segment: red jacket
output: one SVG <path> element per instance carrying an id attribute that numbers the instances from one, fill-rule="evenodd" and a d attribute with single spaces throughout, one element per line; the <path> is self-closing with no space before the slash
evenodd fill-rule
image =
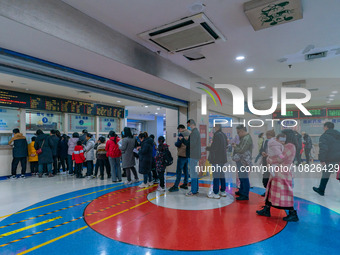
<path id="1" fill-rule="evenodd" d="M 83 148 L 81 145 L 77 145 L 77 147 L 76 145 L 74 151 L 72 155 L 72 160 L 74 160 L 76 164 L 77 163 L 81 163 L 85 162 L 85 158 Z"/>
<path id="2" fill-rule="evenodd" d="M 121 157 L 122 154 L 120 149 L 119 148 L 118 143 L 120 140 L 120 138 L 118 137 L 112 137 L 107 141 L 105 149 L 107 152 L 107 157 L 115 158 L 120 157 Z M 115 141 L 116 138 L 116 143 Z"/>

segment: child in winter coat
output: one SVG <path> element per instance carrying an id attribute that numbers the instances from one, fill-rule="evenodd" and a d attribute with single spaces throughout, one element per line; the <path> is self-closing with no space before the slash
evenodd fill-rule
<path id="1" fill-rule="evenodd" d="M 84 161 L 85 163 L 85 158 L 82 143 L 79 139 L 77 142 L 77 144 L 74 149 L 74 151 L 72 155 L 72 160 L 76 161 L 75 162 L 75 166 L 76 178 L 83 178 L 82 173 L 82 169 Z"/>
<path id="2" fill-rule="evenodd" d="M 32 141 L 28 146 L 28 153 L 30 165 L 31 174 L 34 175 L 38 174 L 38 154 L 37 154 L 35 149 L 34 146 L 36 138 L 34 135 L 31 139 Z"/>
<path id="3" fill-rule="evenodd" d="M 157 190 L 163 192 L 165 191 L 165 185 L 164 176 L 166 167 L 165 162 L 165 155 L 169 149 L 167 144 L 163 143 L 165 142 L 165 138 L 162 136 L 161 135 L 158 139 L 158 141 L 159 145 L 157 149 L 156 160 L 156 168 L 160 182 L 159 186 Z"/>

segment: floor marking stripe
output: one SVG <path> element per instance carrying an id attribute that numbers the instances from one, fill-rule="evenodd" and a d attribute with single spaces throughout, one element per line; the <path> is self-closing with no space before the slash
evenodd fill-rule
<path id="1" fill-rule="evenodd" d="M 5 233 L 0 235 L 0 238 L 15 234 L 28 229 L 38 226 L 54 221 L 62 218 L 63 217 L 60 216 L 50 219 L 34 224 L 28 226 L 12 231 Z"/>
<path id="2" fill-rule="evenodd" d="M 157 186 L 158 186 L 158 184 L 154 184 L 154 185 L 144 188 L 141 189 L 136 191 L 136 192 L 140 192 L 154 187 Z"/>
<path id="3" fill-rule="evenodd" d="M 43 246 L 47 245 L 63 238 L 73 234 L 82 230 L 88 228 L 88 226 L 84 226 L 84 227 L 77 229 L 71 232 L 67 233 L 63 235 L 48 241 L 37 246 L 31 248 L 27 250 L 20 253 L 17 254 L 20 255 L 26 254 Z"/>
<path id="4" fill-rule="evenodd" d="M 102 198 L 109 197 L 115 195 L 119 193 L 127 192 L 127 190 L 123 190 L 123 191 L 116 192 L 99 197 L 95 199 L 93 199 L 83 202 L 77 204 L 62 208 L 63 209 L 58 209 L 47 213 L 32 217 L 16 222 L 7 225 L 1 226 L 0 225 L 0 229 L 10 226 L 12 226 L 16 224 L 22 223 L 26 221 L 38 218 L 44 216 L 54 213 L 74 207 L 87 203 L 91 202 L 95 200 L 104 199 Z"/>
<path id="5" fill-rule="evenodd" d="M 78 198 L 93 194 L 104 191 L 115 188 L 125 185 L 126 184 L 122 184 L 117 186 L 116 186 L 101 190 L 97 191 L 96 191 L 82 195 L 74 197 L 59 201 L 48 204 L 33 208 L 22 211 L 17 212 L 12 214 L 1 216 L 0 215 L 0 219 L 3 218 L 18 214 L 19 214 L 30 211 L 42 208 L 48 206 L 63 202 Z"/>
<path id="6" fill-rule="evenodd" d="M 27 250 L 17 254 L 17 255 L 21 255 L 26 254 L 39 248 L 47 245 L 63 238 L 78 232 L 87 228 L 88 228 L 88 226 L 84 226 L 75 230 L 58 237 L 41 244 L 37 246 L 35 246 Z M 139 206 L 148 202 L 150 201 L 148 200 L 145 201 L 141 203 L 136 206 L 131 207 L 108 217 L 106 218 L 105 219 L 106 220 L 110 218 L 114 217 L 122 213 L 126 212 L 135 208 Z M 101 220 L 100 220 L 89 225 L 92 226 L 99 223 L 104 221 L 104 219 Z M 161 196 L 164 196 L 164 194 L 158 196 L 155 197 L 155 198 L 149 200 L 151 201 Z"/>

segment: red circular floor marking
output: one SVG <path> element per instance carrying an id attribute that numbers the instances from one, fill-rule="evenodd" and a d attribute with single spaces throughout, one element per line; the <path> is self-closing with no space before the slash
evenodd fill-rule
<path id="1" fill-rule="evenodd" d="M 250 193 L 250 201 L 235 202 L 225 207 L 216 209 L 192 211 L 171 209 L 158 206 L 149 202 L 144 203 L 147 199 L 147 194 L 155 190 L 156 186 L 148 190 L 136 192 L 141 189 L 137 187 L 130 187 L 124 192 L 108 196 L 106 195 L 90 203 L 85 210 L 85 220 L 90 227 L 103 235 L 115 240 L 135 245 L 154 248 L 173 250 L 209 250 L 233 248 L 255 243 L 269 238 L 278 233 L 287 225 L 282 219 L 285 215 L 283 210 L 271 209 L 271 218 L 257 216 L 255 212 L 263 202 L 263 198 L 255 193 Z M 101 212 L 89 215 L 104 208 L 107 209 Z M 111 208 L 107 208 L 113 205 L 117 205 Z M 92 224 L 101 220 L 100 223 Z M 140 204 L 140 206 L 133 207 Z"/>

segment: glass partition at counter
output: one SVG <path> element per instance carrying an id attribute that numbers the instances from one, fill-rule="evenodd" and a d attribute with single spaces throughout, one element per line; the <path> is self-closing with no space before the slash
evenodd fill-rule
<path id="1" fill-rule="evenodd" d="M 112 130 L 116 132 L 116 133 L 120 133 L 119 126 L 119 120 L 118 118 L 100 117 L 99 118 L 99 132 L 102 133 L 108 133 Z"/>
<path id="2" fill-rule="evenodd" d="M 0 145 L 8 145 L 8 144 L 12 137 L 12 133 L 0 133 Z"/>
<path id="3" fill-rule="evenodd" d="M 44 131 L 49 131 L 53 129 L 56 130 L 61 130 L 63 129 L 62 120 L 63 119 L 62 114 L 58 113 L 54 113 L 43 111 L 33 111 L 27 110 L 26 113 L 26 130 L 29 131 L 35 131 L 39 129 L 43 130 Z"/>
<path id="4" fill-rule="evenodd" d="M 77 132 L 81 135 L 82 130 L 86 129 L 88 132 L 93 134 L 95 131 L 95 117 L 93 116 L 82 115 L 74 114 L 69 114 L 69 125 L 68 130 L 70 133 Z"/>
<path id="5" fill-rule="evenodd" d="M 8 133 L 12 134 L 12 130 L 15 128 L 19 128 L 20 124 L 20 113 L 19 109 L 11 109 L 0 107 L 0 131 L 9 131 Z"/>

